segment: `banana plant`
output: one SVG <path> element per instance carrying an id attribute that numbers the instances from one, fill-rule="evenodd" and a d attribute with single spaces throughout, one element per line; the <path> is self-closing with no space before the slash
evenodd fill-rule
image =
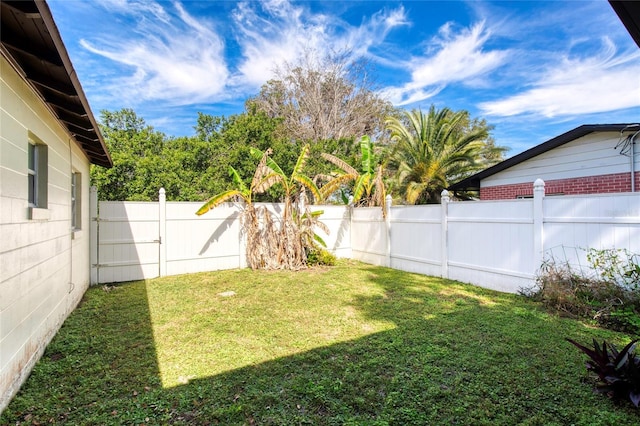
<path id="1" fill-rule="evenodd" d="M 248 206 L 252 205 L 252 192 L 241 179 L 238 172 L 231 166 L 229 166 L 229 173 L 232 177 L 233 181 L 237 188 L 225 191 L 210 198 L 204 203 L 196 213 L 199 216 L 204 214 L 223 203 L 233 199 L 242 199 L 246 204 Z"/>
<path id="2" fill-rule="evenodd" d="M 326 246 L 322 240 L 314 231 L 316 227 L 328 233 L 328 228 L 317 219 L 323 212 L 311 212 L 308 206 L 302 207 L 296 199 L 306 189 L 317 203 L 322 201 L 322 196 L 312 179 L 303 174 L 303 169 L 309 156 L 310 148 L 307 144 L 301 151 L 291 175 L 287 176 L 270 156 L 272 152 L 269 148 L 265 153 L 255 148 L 250 149 L 251 155 L 260 159 L 249 187 L 243 182 L 238 173 L 233 167 L 229 168 L 236 188 L 221 193 L 209 198 L 195 214 L 201 215 L 229 200 L 240 199 L 244 201 L 245 207 L 242 214 L 243 229 L 247 236 L 247 262 L 254 269 L 260 268 L 271 269 L 279 268 L 298 269 L 306 265 L 306 251 L 319 245 Z M 252 202 L 253 195 L 263 193 L 279 183 L 284 189 L 284 207 L 279 227 L 271 214 L 264 206 L 256 209 Z"/>
<path id="3" fill-rule="evenodd" d="M 381 206 L 385 212 L 385 199 L 386 193 L 383 178 L 383 166 L 375 154 L 374 145 L 369 136 L 366 135 L 361 137 L 360 141 L 361 157 L 362 155 L 360 172 L 343 160 L 331 154 L 325 153 L 321 154 L 323 158 L 338 167 L 341 171 L 335 173 L 331 176 L 319 176 L 329 181 L 321 187 L 321 193 L 325 198 L 338 190 L 345 185 L 353 181 L 353 203 L 363 205 L 368 207 L 375 206 Z"/>
<path id="4" fill-rule="evenodd" d="M 202 215 L 225 202 L 239 199 L 245 202 L 241 214 L 242 229 L 246 236 L 246 258 L 249 265 L 252 269 L 273 267 L 274 247 L 273 243 L 275 232 L 275 227 L 270 213 L 263 207 L 256 209 L 252 201 L 252 197 L 257 188 L 265 185 L 264 179 L 267 168 L 266 163 L 271 150 L 267 150 L 261 157 L 249 187 L 244 183 L 239 174 L 233 167 L 229 165 L 229 171 L 236 188 L 225 191 L 211 197 L 197 210 L 196 215 Z"/>
<path id="5" fill-rule="evenodd" d="M 269 155 L 271 154 L 270 150 L 264 153 L 256 148 L 250 148 L 251 155 L 257 158 L 266 158 L 266 160 L 256 172 L 252 185 L 252 189 L 257 193 L 263 193 L 276 184 L 282 185 L 285 193 L 284 197 L 286 202 L 294 197 L 301 186 L 309 191 L 313 196 L 316 203 L 322 202 L 323 198 L 316 185 L 311 178 L 303 174 L 302 171 L 309 156 L 310 148 L 308 144 L 303 147 L 290 176 L 286 175 L 279 166 Z"/>
<path id="6" fill-rule="evenodd" d="M 300 205 L 296 199 L 299 194 L 306 189 L 310 192 L 316 203 L 321 202 L 323 198 L 316 185 L 311 178 L 303 174 L 303 169 L 309 156 L 310 149 L 309 145 L 305 145 L 302 149 L 290 176 L 286 175 L 279 166 L 269 155 L 255 148 L 251 148 L 250 152 L 255 157 L 267 158 L 262 167 L 256 171 L 254 193 L 262 193 L 277 184 L 282 185 L 284 192 L 284 207 L 279 235 L 277 242 L 278 249 L 277 260 L 278 264 L 291 269 L 299 268 L 305 264 L 307 245 L 311 243 L 308 237 L 309 225 L 313 223 L 311 213 L 300 213 Z M 305 221 L 301 220 L 306 216 Z"/>

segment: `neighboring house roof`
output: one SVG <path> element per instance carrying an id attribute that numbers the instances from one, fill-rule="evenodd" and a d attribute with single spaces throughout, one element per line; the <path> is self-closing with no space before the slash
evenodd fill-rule
<path id="1" fill-rule="evenodd" d="M 640 48 L 640 2 L 636 1 L 616 1 L 610 0 L 609 2 L 612 7 L 620 19 L 635 42 Z"/>
<path id="2" fill-rule="evenodd" d="M 479 190 L 481 180 L 550 150 L 594 132 L 609 132 L 613 131 L 620 132 L 631 124 L 596 124 L 594 125 L 582 125 L 519 154 L 512 157 L 469 177 L 450 186 L 448 189 L 453 191 L 474 190 Z"/>
<path id="3" fill-rule="evenodd" d="M 14 1 L 1 0 L 0 8 L 1 26 L 0 41 L 2 54 L 31 85 L 61 123 L 78 143 L 93 164 L 108 167 L 113 165 L 97 123 L 94 117 L 48 6 L 43 0 Z"/>

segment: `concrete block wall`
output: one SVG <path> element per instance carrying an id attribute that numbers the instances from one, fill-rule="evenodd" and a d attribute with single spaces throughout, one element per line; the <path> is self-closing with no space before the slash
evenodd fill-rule
<path id="1" fill-rule="evenodd" d="M 0 57 L 0 380 L 0 411 L 7 405 L 68 315 L 77 305 L 89 284 L 90 269 L 89 256 L 89 159 L 65 131 L 39 97 L 4 58 Z M 29 137 L 47 145 L 47 205 L 40 220 L 31 220 L 29 214 L 27 165 Z M 81 212 L 80 229 L 71 230 L 71 173 L 81 173 Z"/>

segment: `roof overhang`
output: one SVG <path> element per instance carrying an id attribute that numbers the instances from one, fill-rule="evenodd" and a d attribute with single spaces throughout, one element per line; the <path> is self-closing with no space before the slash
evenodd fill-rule
<path id="1" fill-rule="evenodd" d="M 640 48 L 640 2 L 636 1 L 619 1 L 609 0 L 610 4 L 629 33 L 638 46 Z"/>
<path id="2" fill-rule="evenodd" d="M 582 125 L 532 148 L 499 163 L 452 185 L 448 189 L 454 191 L 476 191 L 480 189 L 480 181 L 495 174 L 550 150 L 594 132 L 623 132 L 628 128 L 629 131 L 637 131 L 637 127 L 631 128 L 632 124 L 597 124 L 595 125 Z"/>
<path id="3" fill-rule="evenodd" d="M 12 1 L 1 0 L 1 9 L 0 42 L 2 54 L 31 86 L 71 136 L 79 145 L 93 164 L 108 167 L 113 165 L 98 125 L 94 117 L 48 6 L 44 0 Z"/>

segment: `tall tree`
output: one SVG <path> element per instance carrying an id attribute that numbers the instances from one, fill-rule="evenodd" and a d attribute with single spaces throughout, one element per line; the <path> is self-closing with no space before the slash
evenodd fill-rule
<path id="1" fill-rule="evenodd" d="M 285 63 L 276 73 L 276 78 L 267 82 L 262 88 L 258 96 L 248 101 L 248 105 L 253 105 L 270 116 L 282 118 L 282 134 L 290 140 L 317 141 L 331 139 L 336 140 L 358 137 L 363 134 L 379 135 L 384 130 L 384 119 L 392 109 L 391 105 L 376 94 L 368 73 L 366 64 L 362 61 L 353 61 L 348 51 L 320 57 L 314 52 L 308 52 L 297 64 Z"/>
<path id="2" fill-rule="evenodd" d="M 426 114 L 419 110 L 406 111 L 403 118 L 391 117 L 386 123 L 394 144 L 389 166 L 395 173 L 396 188 L 406 203 L 413 204 L 436 203 L 440 201 L 440 192 L 454 182 L 463 178 L 499 160 L 504 149 L 495 145 L 489 135 L 490 128 L 484 121 L 470 120 L 468 112 L 463 110 L 455 112 L 447 108 L 438 110 L 433 105 Z"/>
<path id="3" fill-rule="evenodd" d="M 155 130 L 149 125 L 131 109 L 123 109 L 115 112 L 101 111 L 101 129 L 115 166 L 109 169 L 93 166 L 91 170 L 91 184 L 97 186 L 100 199 L 107 200 L 154 200 L 158 198 L 157 194 L 161 184 L 158 180 L 162 166 L 158 161 L 164 148 L 165 135 Z"/>
<path id="4" fill-rule="evenodd" d="M 196 128 L 196 137 L 168 137 L 150 126 L 130 108 L 113 112 L 103 111 L 101 117 L 103 134 L 115 165 L 110 169 L 95 167 L 91 171 L 92 184 L 97 186 L 100 200 L 134 200 L 141 201 L 158 200 L 158 189 L 164 186 L 168 201 L 201 201 L 213 193 L 219 193 L 233 183 L 226 171 L 230 164 L 236 165 L 240 176 L 250 176 L 255 167 L 255 162 L 250 155 L 250 148 L 255 147 L 262 150 L 273 148 L 278 150 L 277 161 L 287 168 L 293 167 L 295 155 L 289 144 L 274 136 L 279 120 L 268 117 L 265 113 L 254 110 L 227 117 L 199 113 Z M 277 201 L 282 194 L 282 189 L 277 188 L 257 197 L 262 201 Z"/>
<path id="5" fill-rule="evenodd" d="M 213 187 L 209 194 L 221 192 L 232 183 L 226 171 L 226 167 L 233 164 L 240 176 L 252 176 L 255 169 L 255 161 L 250 152 L 251 148 L 256 148 L 262 151 L 272 149 L 274 153 L 274 159 L 286 169 L 290 169 L 296 160 L 295 152 L 288 143 L 276 135 L 276 130 L 280 122 L 279 119 L 269 117 L 265 113 L 254 108 L 250 108 L 245 112 L 227 117 L 217 117 L 199 113 L 196 131 L 198 137 L 207 141 L 211 144 L 210 166 L 202 175 L 212 182 Z M 282 195 L 282 188 L 276 188 L 264 194 L 256 194 L 256 201 L 277 201 Z M 244 183 L 249 185 L 248 180 Z"/>

